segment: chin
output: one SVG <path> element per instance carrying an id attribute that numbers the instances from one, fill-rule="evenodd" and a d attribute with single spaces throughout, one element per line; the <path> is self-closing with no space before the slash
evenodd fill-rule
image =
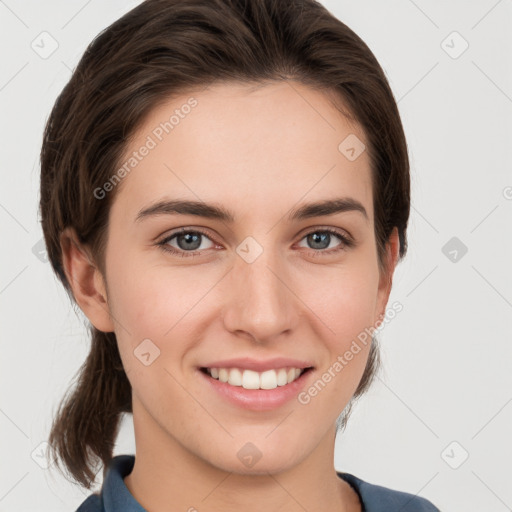
<path id="1" fill-rule="evenodd" d="M 287 459 L 284 463 L 279 454 L 274 454 L 266 459 L 263 455 L 253 466 L 246 465 L 237 459 L 235 461 L 231 460 L 227 461 L 222 465 L 218 465 L 219 468 L 232 473 L 240 475 L 266 476 L 269 474 L 278 474 L 294 467 L 298 462 L 293 459 Z"/>
<path id="2" fill-rule="evenodd" d="M 211 455 L 207 461 L 214 466 L 224 471 L 241 475 L 258 475 L 277 474 L 292 468 L 300 462 L 300 452 L 296 446 L 289 446 L 285 451 L 281 442 L 280 448 L 273 445 L 267 442 L 263 439 L 260 443 L 257 439 L 253 442 L 248 441 L 243 443 L 232 442 L 221 451 Z M 298 445 L 303 447 L 303 443 Z"/>

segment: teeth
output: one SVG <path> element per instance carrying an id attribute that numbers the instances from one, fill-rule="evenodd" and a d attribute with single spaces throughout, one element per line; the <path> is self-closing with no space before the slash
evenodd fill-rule
<path id="1" fill-rule="evenodd" d="M 229 371 L 229 374 L 228 383 L 233 386 L 241 386 L 242 384 L 242 373 L 239 369 L 235 368 L 233 368 L 233 369 Z"/>
<path id="2" fill-rule="evenodd" d="M 273 389 L 277 387 L 277 374 L 275 370 L 267 370 L 269 371 L 262 372 L 260 376 L 260 387 L 263 389 Z"/>
<path id="3" fill-rule="evenodd" d="M 262 372 L 258 372 L 251 370 L 242 370 L 238 368 L 207 368 L 207 371 L 211 377 L 234 386 L 242 387 L 246 389 L 274 389 L 279 386 L 283 386 L 292 382 L 298 378 L 303 369 L 295 368 L 283 368 L 276 370 L 273 369 Z"/>
<path id="4" fill-rule="evenodd" d="M 234 384 L 243 387 L 246 389 L 260 389 L 260 376 L 257 372 L 249 370 L 245 370 L 241 379 L 240 380 L 240 384 Z M 230 370 L 230 375 L 237 372 L 242 373 L 237 369 L 235 368 Z M 232 384 L 231 382 L 228 383 Z"/>
<path id="5" fill-rule="evenodd" d="M 277 373 L 277 385 L 280 386 L 286 385 L 288 383 L 287 376 L 287 370 L 285 369 L 279 369 Z"/>

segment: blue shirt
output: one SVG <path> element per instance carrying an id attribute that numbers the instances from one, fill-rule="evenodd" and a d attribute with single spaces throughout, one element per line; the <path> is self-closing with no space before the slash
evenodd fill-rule
<path id="1" fill-rule="evenodd" d="M 122 479 L 132 471 L 135 460 L 135 455 L 119 455 L 112 458 L 108 466 L 100 494 L 91 494 L 80 506 L 76 512 L 148 512 L 135 500 Z M 363 512 L 441 512 L 432 503 L 424 498 L 369 483 L 362 480 L 349 473 L 337 472 L 338 476 L 352 486 L 357 493 L 362 504 Z"/>

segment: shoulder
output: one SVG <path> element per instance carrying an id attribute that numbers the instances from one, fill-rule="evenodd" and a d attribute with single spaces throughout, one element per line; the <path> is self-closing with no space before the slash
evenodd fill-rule
<path id="1" fill-rule="evenodd" d="M 100 495 L 96 494 L 91 494 L 78 508 L 75 512 L 104 512 L 102 501 Z"/>
<path id="2" fill-rule="evenodd" d="M 338 476 L 347 482 L 355 489 L 359 496 L 364 508 L 364 512 L 388 512 L 398 510 L 402 512 L 440 512 L 438 508 L 428 500 L 410 493 L 400 491 L 367 482 L 351 474 L 337 471 Z"/>

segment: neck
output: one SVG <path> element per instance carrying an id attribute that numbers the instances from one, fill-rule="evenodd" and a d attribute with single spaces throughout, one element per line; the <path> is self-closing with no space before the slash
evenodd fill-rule
<path id="1" fill-rule="evenodd" d="M 213 465 L 191 452 L 156 424 L 148 421 L 149 417 L 141 405 L 134 402 L 134 421 L 136 445 L 136 458 L 133 471 L 123 479 L 130 492 L 143 507 L 154 512 L 165 511 L 181 511 L 222 510 L 226 512 L 256 512 L 261 510 L 286 512 L 323 511 L 349 512 L 361 510 L 355 491 L 345 482 L 337 476 L 333 465 L 335 432 L 335 425 L 330 429 L 312 453 L 291 469 L 275 474 L 243 474 L 225 471 Z M 144 436 L 136 435 L 144 430 Z"/>

